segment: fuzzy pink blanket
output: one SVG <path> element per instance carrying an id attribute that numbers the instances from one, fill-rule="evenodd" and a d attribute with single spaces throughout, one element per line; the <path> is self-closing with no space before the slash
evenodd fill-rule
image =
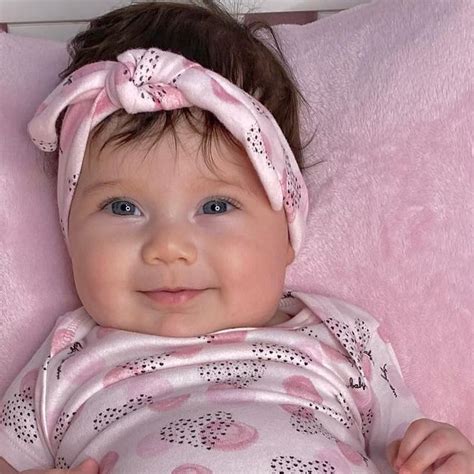
<path id="1" fill-rule="evenodd" d="M 465 42 L 472 32 L 473 6 L 469 0 L 380 0 L 304 26 L 286 25 L 277 27 L 292 69 L 312 107 L 303 116 L 305 137 L 316 129 L 315 139 L 306 151 L 307 164 L 323 161 L 305 171 L 310 187 L 310 227 L 303 251 L 288 272 L 287 285 L 303 291 L 333 295 L 363 307 L 381 320 L 394 345 L 408 386 L 412 389 L 427 416 L 454 424 L 474 439 L 472 406 L 474 396 L 473 377 L 473 219 L 473 57 Z M 0 32 L 0 229 L 0 394 L 5 389 L 51 329 L 57 316 L 80 305 L 74 290 L 70 266 L 58 225 L 55 183 L 43 174 L 38 154 L 27 138 L 26 125 L 38 104 L 57 82 L 57 73 L 67 63 L 64 44 L 26 39 Z"/>

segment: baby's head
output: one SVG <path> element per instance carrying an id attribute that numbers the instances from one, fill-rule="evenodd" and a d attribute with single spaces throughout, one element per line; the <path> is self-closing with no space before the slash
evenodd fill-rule
<path id="1" fill-rule="evenodd" d="M 136 70 L 145 75 L 145 80 L 140 76 L 140 91 L 150 92 L 150 102 L 173 103 L 174 81 L 145 84 L 156 66 L 152 59 L 166 61 L 164 51 L 173 52 L 205 68 L 184 72 L 176 87 L 186 91 L 186 81 L 190 87 L 210 70 L 229 80 L 247 93 L 224 90 L 225 84 L 211 80 L 212 90 L 204 91 L 221 99 L 215 110 L 195 106 L 203 92 L 191 90 L 197 97 L 186 107 L 163 106 L 166 110 L 127 113 L 122 106 L 100 119 L 101 98 L 94 97 L 97 126 L 90 122 L 78 172 L 68 180 L 70 199 L 67 210 L 65 231 L 78 295 L 89 314 L 100 325 L 155 335 L 184 337 L 201 335 L 228 328 L 254 326 L 270 326 L 284 321 L 285 315 L 278 310 L 287 265 L 293 262 L 295 242 L 298 237 L 290 206 L 304 206 L 298 218 L 304 221 L 307 203 L 289 202 L 294 193 L 303 196 L 301 178 L 295 170 L 294 156 L 301 161 L 301 148 L 298 126 L 298 91 L 280 61 L 246 27 L 218 8 L 168 3 L 147 3 L 123 8 L 92 21 L 89 29 L 75 38 L 70 47 L 72 62 L 62 75 L 69 80 L 76 70 L 88 64 L 116 60 L 125 50 L 148 50 L 120 60 L 127 66 L 136 58 Z M 239 136 L 239 127 L 245 120 L 234 112 L 234 97 L 239 97 L 256 116 L 254 151 L 265 155 L 249 159 L 250 135 Z M 77 109 L 63 116 L 60 147 L 66 148 L 85 133 L 79 129 L 71 131 Z M 122 78 L 106 79 L 104 88 L 111 102 L 116 102 Z M 271 161 L 270 151 L 284 155 L 282 167 Z M 87 82 L 98 81 L 99 72 L 93 67 Z M 252 97 L 256 98 L 272 113 L 283 133 L 269 115 Z M 174 61 L 173 57 L 167 66 L 173 78 Z M 87 76 L 77 74 L 76 83 Z M 83 107 L 91 108 L 92 99 Z M 184 288 L 193 291 L 175 291 Z"/>

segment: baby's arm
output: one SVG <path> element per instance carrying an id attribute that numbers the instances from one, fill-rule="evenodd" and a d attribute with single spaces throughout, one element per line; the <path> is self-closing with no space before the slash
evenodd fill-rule
<path id="1" fill-rule="evenodd" d="M 381 472 L 386 473 L 393 472 L 393 468 L 386 456 L 386 449 L 393 441 L 402 437 L 408 426 L 416 420 L 424 418 L 424 415 L 420 409 L 415 398 L 404 382 L 396 355 L 386 336 L 379 326 L 378 330 L 373 331 L 366 349 L 365 354 L 370 360 L 370 365 L 372 372 L 370 378 L 370 386 L 373 396 L 372 403 L 369 413 L 364 413 L 362 420 L 369 428 L 366 438 L 366 452 Z"/>
<path id="2" fill-rule="evenodd" d="M 4 458 L 18 470 L 22 470 L 37 466 L 48 468 L 54 466 L 54 460 L 48 448 L 45 444 L 42 430 L 38 422 L 41 417 L 37 413 L 40 409 L 41 404 L 36 399 L 36 384 L 43 374 L 42 366 L 50 353 L 51 341 L 51 333 L 45 340 L 41 346 L 13 381 L 0 402 L 0 458 Z"/>
<path id="3" fill-rule="evenodd" d="M 382 339 L 378 331 L 372 335 L 369 351 L 373 360 L 374 377 L 371 384 L 379 406 L 378 413 L 374 413 L 374 422 L 368 442 L 369 454 L 383 472 L 388 472 L 380 458 L 383 446 L 390 468 L 401 474 L 474 474 L 474 449 L 469 440 L 453 426 L 427 419 L 422 414 L 413 396 L 404 383 L 396 356 L 386 337 Z M 399 431 L 404 424 L 407 428 Z"/>
<path id="4" fill-rule="evenodd" d="M 469 440 L 452 425 L 424 418 L 415 421 L 409 426 L 403 438 L 392 442 L 387 449 L 387 456 L 392 467 L 400 474 L 421 474 L 425 472 L 432 472 L 438 474 L 470 474 L 474 472 L 474 449 Z M 434 470 L 429 470 L 432 465 Z"/>

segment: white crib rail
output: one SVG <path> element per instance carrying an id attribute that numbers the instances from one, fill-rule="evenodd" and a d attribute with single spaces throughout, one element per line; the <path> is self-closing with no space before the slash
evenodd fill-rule
<path id="1" fill-rule="evenodd" d="M 11 33 L 40 38 L 45 38 L 60 41 L 66 41 L 85 27 L 90 19 L 103 14 L 113 9 L 132 3 L 132 0 L 0 0 L 0 24 Z M 301 12 L 305 11 L 318 12 L 318 17 L 326 15 L 364 3 L 368 3 L 371 0 L 221 0 L 221 2 L 233 12 L 237 6 L 241 13 L 250 12 L 254 13 Z M 147 0 L 133 0 L 133 3 L 139 3 Z"/>
<path id="2" fill-rule="evenodd" d="M 0 0 L 0 23 L 22 23 L 68 21 L 86 21 L 110 10 L 131 3 L 131 1 L 123 0 Z M 243 0 L 239 1 L 233 0 L 221 0 L 224 5 L 231 7 L 235 5 L 242 5 L 243 9 L 251 9 L 255 12 L 280 12 L 303 11 L 333 11 L 346 9 L 362 3 L 367 3 L 369 0 Z M 146 0 L 135 0 L 134 3 L 139 3 Z"/>

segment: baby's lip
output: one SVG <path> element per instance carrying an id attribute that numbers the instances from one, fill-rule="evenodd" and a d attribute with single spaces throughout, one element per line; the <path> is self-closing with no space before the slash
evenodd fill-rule
<path id="1" fill-rule="evenodd" d="M 189 291 L 201 291 L 202 289 L 193 288 L 185 287 L 177 287 L 173 288 L 165 287 L 161 287 L 163 288 L 159 288 L 145 291 L 145 293 L 151 292 L 155 293 L 156 292 L 170 292 Z"/>
<path id="2" fill-rule="evenodd" d="M 175 288 L 173 289 L 160 289 L 151 291 L 147 291 L 143 292 L 145 295 L 157 303 L 161 305 L 176 305 L 183 304 L 187 302 L 203 292 L 204 290 L 199 289 L 179 288 Z"/>

